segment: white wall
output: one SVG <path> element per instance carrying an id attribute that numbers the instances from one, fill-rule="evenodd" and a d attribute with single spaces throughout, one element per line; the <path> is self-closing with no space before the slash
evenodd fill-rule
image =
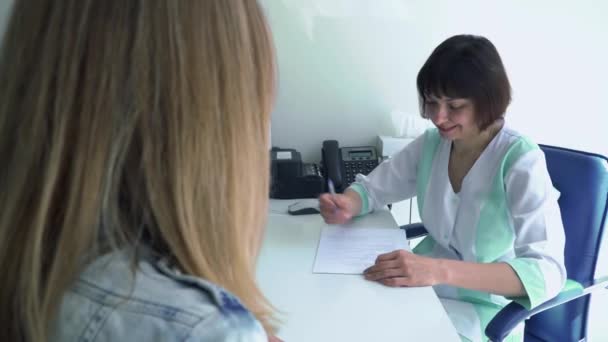
<path id="1" fill-rule="evenodd" d="M 467 33 L 484 35 L 494 43 L 502 57 L 513 87 L 513 101 L 507 113 L 507 121 L 510 126 L 528 135 L 537 142 L 585 150 L 608 155 L 608 25 L 605 19 L 608 8 L 608 2 L 599 0 L 562 1 L 550 0 L 470 1 L 433 0 L 427 1 L 383 0 L 261 0 L 266 7 L 273 31 L 278 55 L 279 74 L 279 92 L 272 123 L 272 142 L 274 146 L 298 148 L 308 161 L 319 161 L 321 140 L 335 137 L 342 145 L 372 144 L 378 134 L 394 134 L 397 130 L 389 113 L 394 109 L 416 116 L 418 112 L 415 78 L 419 69 L 434 47 L 453 34 Z M 602 320 L 608 313 L 608 291 L 594 296 L 590 322 L 589 341 L 608 341 L 608 330 Z M 597 275 L 608 273 L 607 262 L 601 262 Z"/>
<path id="2" fill-rule="evenodd" d="M 608 24 L 603 18 L 608 11 L 608 1 L 528 1 L 522 0 L 500 1 L 471 1 L 325 0 L 262 0 L 270 19 L 278 55 L 279 75 L 279 93 L 272 124 L 273 145 L 300 148 L 306 160 L 319 160 L 321 140 L 336 137 L 343 145 L 373 143 L 377 134 L 392 134 L 396 131 L 390 113 L 395 108 L 411 115 L 418 115 L 415 78 L 419 69 L 434 47 L 451 35 L 462 33 L 481 34 L 492 40 L 501 54 L 513 87 L 513 102 L 507 114 L 508 124 L 539 142 L 608 154 L 608 140 L 604 132 L 608 126 L 607 112 L 604 98 L 608 92 L 608 46 L 607 42 Z"/>

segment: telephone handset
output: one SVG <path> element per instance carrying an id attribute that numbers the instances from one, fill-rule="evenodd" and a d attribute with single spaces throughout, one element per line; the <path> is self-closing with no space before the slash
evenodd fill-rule
<path id="1" fill-rule="evenodd" d="M 325 179 L 331 179 L 334 184 L 336 191 L 342 192 L 342 171 L 339 154 L 339 146 L 337 140 L 324 140 L 322 147 L 322 161 Z"/>
<path id="2" fill-rule="evenodd" d="M 370 173 L 379 163 L 378 157 L 375 148 L 371 146 L 349 147 L 344 147 L 340 148 L 337 140 L 327 140 L 323 142 L 323 148 L 322 152 L 324 176 L 332 180 L 337 192 L 343 192 L 351 183 L 355 181 L 355 176 L 360 173 L 366 175 Z"/>

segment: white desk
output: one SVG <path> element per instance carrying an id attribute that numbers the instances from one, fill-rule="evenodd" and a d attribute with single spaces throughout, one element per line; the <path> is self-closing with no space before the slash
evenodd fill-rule
<path id="1" fill-rule="evenodd" d="M 441 304 L 431 287 L 417 288 L 390 288 L 377 283 L 364 280 L 361 275 L 313 274 L 312 270 L 321 229 L 324 225 L 320 215 L 291 216 L 286 214 L 287 205 L 294 200 L 271 200 L 269 221 L 258 262 L 257 275 L 262 290 L 277 309 L 281 311 L 283 324 L 277 335 L 287 342 L 310 341 L 461 341 Z M 389 211 L 381 211 L 356 220 L 355 224 L 397 227 Z"/>

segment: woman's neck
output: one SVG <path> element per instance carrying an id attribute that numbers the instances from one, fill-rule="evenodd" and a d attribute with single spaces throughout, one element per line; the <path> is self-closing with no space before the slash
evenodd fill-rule
<path id="1" fill-rule="evenodd" d="M 489 143 L 496 135 L 504 125 L 504 120 L 498 119 L 485 129 L 472 137 L 465 139 L 453 140 L 453 152 L 457 155 L 463 155 L 480 154 L 485 148 Z"/>

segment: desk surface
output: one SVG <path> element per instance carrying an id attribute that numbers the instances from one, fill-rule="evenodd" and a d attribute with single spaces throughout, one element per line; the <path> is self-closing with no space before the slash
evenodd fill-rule
<path id="1" fill-rule="evenodd" d="M 281 314 L 282 325 L 277 335 L 287 342 L 306 341 L 461 341 L 435 293 L 431 287 L 417 288 L 390 288 L 377 283 L 364 280 L 361 275 L 313 274 L 312 270 L 321 229 L 325 225 L 319 215 L 290 216 L 286 214 L 287 204 L 295 202 L 286 200 L 271 200 L 269 220 L 258 262 L 257 275 L 261 289 Z M 370 225 L 388 227 L 397 227 L 389 211 L 381 211 L 356 220 L 355 225 Z"/>

